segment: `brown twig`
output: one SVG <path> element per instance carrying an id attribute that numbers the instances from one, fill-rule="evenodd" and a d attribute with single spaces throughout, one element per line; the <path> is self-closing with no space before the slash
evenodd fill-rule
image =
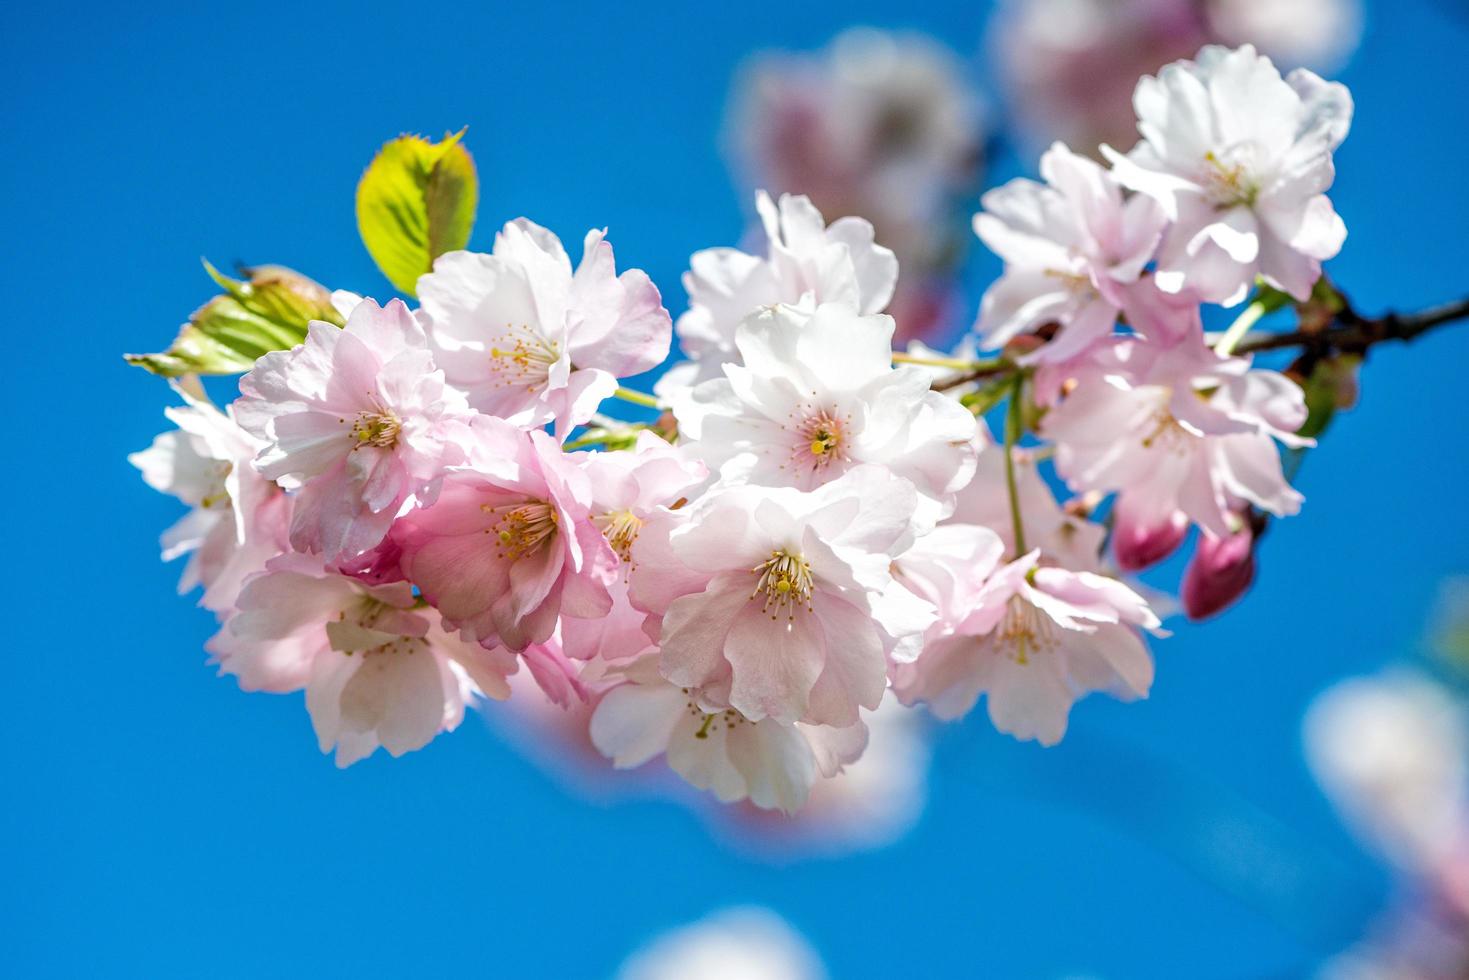
<path id="1" fill-rule="evenodd" d="M 1469 298 L 1406 315 L 1392 312 L 1376 318 L 1364 318 L 1348 305 L 1335 315 L 1325 330 L 1299 330 L 1287 333 L 1258 335 L 1245 338 L 1236 348 L 1236 353 L 1242 354 L 1296 347 L 1311 348 L 1321 355 L 1333 352 L 1363 355 L 1372 345 L 1391 340 L 1410 341 L 1423 334 L 1442 325 L 1469 318 Z"/>
<path id="2" fill-rule="evenodd" d="M 932 386 L 935 391 L 944 391 L 974 382 L 1005 375 L 1015 370 L 1016 366 L 1008 361 L 994 364 L 986 364 L 969 371 L 935 382 Z"/>

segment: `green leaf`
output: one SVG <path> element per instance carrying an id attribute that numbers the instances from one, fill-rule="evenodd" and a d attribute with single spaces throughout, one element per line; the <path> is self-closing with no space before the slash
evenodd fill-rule
<path id="1" fill-rule="evenodd" d="M 385 144 L 365 171 L 357 188 L 356 209 L 359 231 L 366 248 L 381 271 L 398 290 L 413 297 L 419 276 L 431 270 L 433 259 L 446 252 L 465 248 L 473 225 L 478 201 L 478 181 L 472 157 L 460 142 L 463 130 L 436 144 L 418 136 L 404 135 Z"/>
<path id="2" fill-rule="evenodd" d="M 1356 377 L 1361 358 L 1350 355 L 1341 355 L 1318 361 L 1302 386 L 1309 416 L 1296 434 L 1309 438 L 1317 438 L 1326 430 L 1338 410 L 1352 407 L 1356 398 Z"/>
<path id="3" fill-rule="evenodd" d="M 303 341 L 310 320 L 322 320 L 340 326 L 344 321 L 331 304 L 329 291 L 314 281 L 282 266 L 263 266 L 248 271 L 249 281 L 233 280 L 205 261 L 205 270 L 225 292 L 207 302 L 192 314 L 168 349 L 158 354 L 124 354 L 128 362 L 165 377 L 200 374 L 217 375 L 246 372 L 264 353 L 291 348 Z"/>

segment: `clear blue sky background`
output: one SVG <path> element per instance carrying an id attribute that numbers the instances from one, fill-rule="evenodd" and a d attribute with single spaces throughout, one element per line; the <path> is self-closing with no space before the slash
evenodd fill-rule
<path id="1" fill-rule="evenodd" d="M 179 567 L 158 564 L 155 539 L 179 509 L 143 486 L 124 459 L 163 426 L 164 384 L 122 364 L 120 351 L 156 348 L 210 291 L 197 259 L 286 263 L 333 285 L 385 293 L 353 227 L 353 183 L 379 142 L 399 132 L 468 128 L 483 181 L 478 244 L 503 220 L 525 213 L 576 242 L 587 227 L 608 225 L 622 262 L 644 266 L 680 310 L 679 274 L 693 249 L 737 239 L 743 212 L 715 143 L 728 80 L 742 56 L 760 46 L 815 47 L 850 22 L 922 28 L 971 54 L 987 11 L 976 3 L 799 5 L 752 0 L 720 10 L 686 4 L 604 5 L 24 4 L 9 9 L 0 38 L 4 274 L 11 350 L 4 389 L 16 599 L 0 701 L 0 971 L 15 976 L 606 976 L 637 942 L 729 902 L 768 904 L 808 935 L 837 977 L 977 975 L 1243 978 L 1298 975 L 1361 927 L 1389 881 L 1338 825 L 1300 759 L 1298 720 L 1310 697 L 1332 680 L 1414 651 L 1438 579 L 1469 567 L 1464 386 L 1469 327 L 1372 357 L 1361 406 L 1341 420 L 1301 473 L 1305 512 L 1271 531 L 1257 593 L 1223 620 L 1159 645 L 1155 697 L 1142 705 L 1084 702 L 1066 744 L 1051 752 L 1007 742 L 978 718 L 941 733 L 927 816 L 906 840 L 872 854 L 771 865 L 729 851 L 688 811 L 657 801 L 591 805 L 566 792 L 477 721 L 402 761 L 380 757 L 341 773 L 316 752 L 300 697 L 246 696 L 203 664 L 211 618 L 173 594 Z M 1425 0 L 1374 7 L 1364 45 L 1346 72 L 1358 108 L 1334 195 L 1352 233 L 1332 271 L 1366 310 L 1418 307 L 1469 292 L 1464 250 L 1468 18 Z M 995 270 L 979 257 L 972 292 Z"/>

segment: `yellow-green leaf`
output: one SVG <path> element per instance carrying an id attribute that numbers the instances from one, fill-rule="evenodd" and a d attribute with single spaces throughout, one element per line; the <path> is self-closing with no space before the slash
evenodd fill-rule
<path id="1" fill-rule="evenodd" d="M 225 292 L 213 298 L 194 312 L 166 352 L 124 355 L 128 362 L 167 377 L 197 374 L 217 375 L 247 372 L 260 356 L 271 351 L 287 349 L 303 341 L 310 320 L 323 320 L 340 326 L 343 320 L 331 304 L 329 291 L 314 281 L 282 266 L 262 266 L 248 271 L 249 279 L 243 282 L 224 275 L 206 261 L 205 270 Z"/>
<path id="2" fill-rule="evenodd" d="M 478 182 L 472 157 L 460 142 L 463 130 L 435 144 L 419 136 L 402 136 L 385 144 L 365 171 L 357 188 L 356 209 L 360 235 L 375 263 L 392 284 L 403 293 L 414 296 L 418 277 L 431 269 L 434 257 L 466 246 L 473 225 L 478 201 Z"/>

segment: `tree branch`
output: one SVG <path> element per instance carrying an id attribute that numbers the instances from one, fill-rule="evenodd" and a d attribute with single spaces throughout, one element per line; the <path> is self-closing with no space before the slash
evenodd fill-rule
<path id="1" fill-rule="evenodd" d="M 1401 314 L 1392 311 L 1378 318 L 1364 318 L 1348 305 L 1336 315 L 1325 330 L 1299 330 L 1287 333 L 1254 335 L 1245 338 L 1236 348 L 1235 353 L 1242 354 L 1296 347 L 1304 347 L 1324 353 L 1333 351 L 1350 354 L 1363 354 L 1373 345 L 1390 340 L 1409 341 L 1442 325 L 1469 318 L 1469 298 L 1413 313 Z"/>

